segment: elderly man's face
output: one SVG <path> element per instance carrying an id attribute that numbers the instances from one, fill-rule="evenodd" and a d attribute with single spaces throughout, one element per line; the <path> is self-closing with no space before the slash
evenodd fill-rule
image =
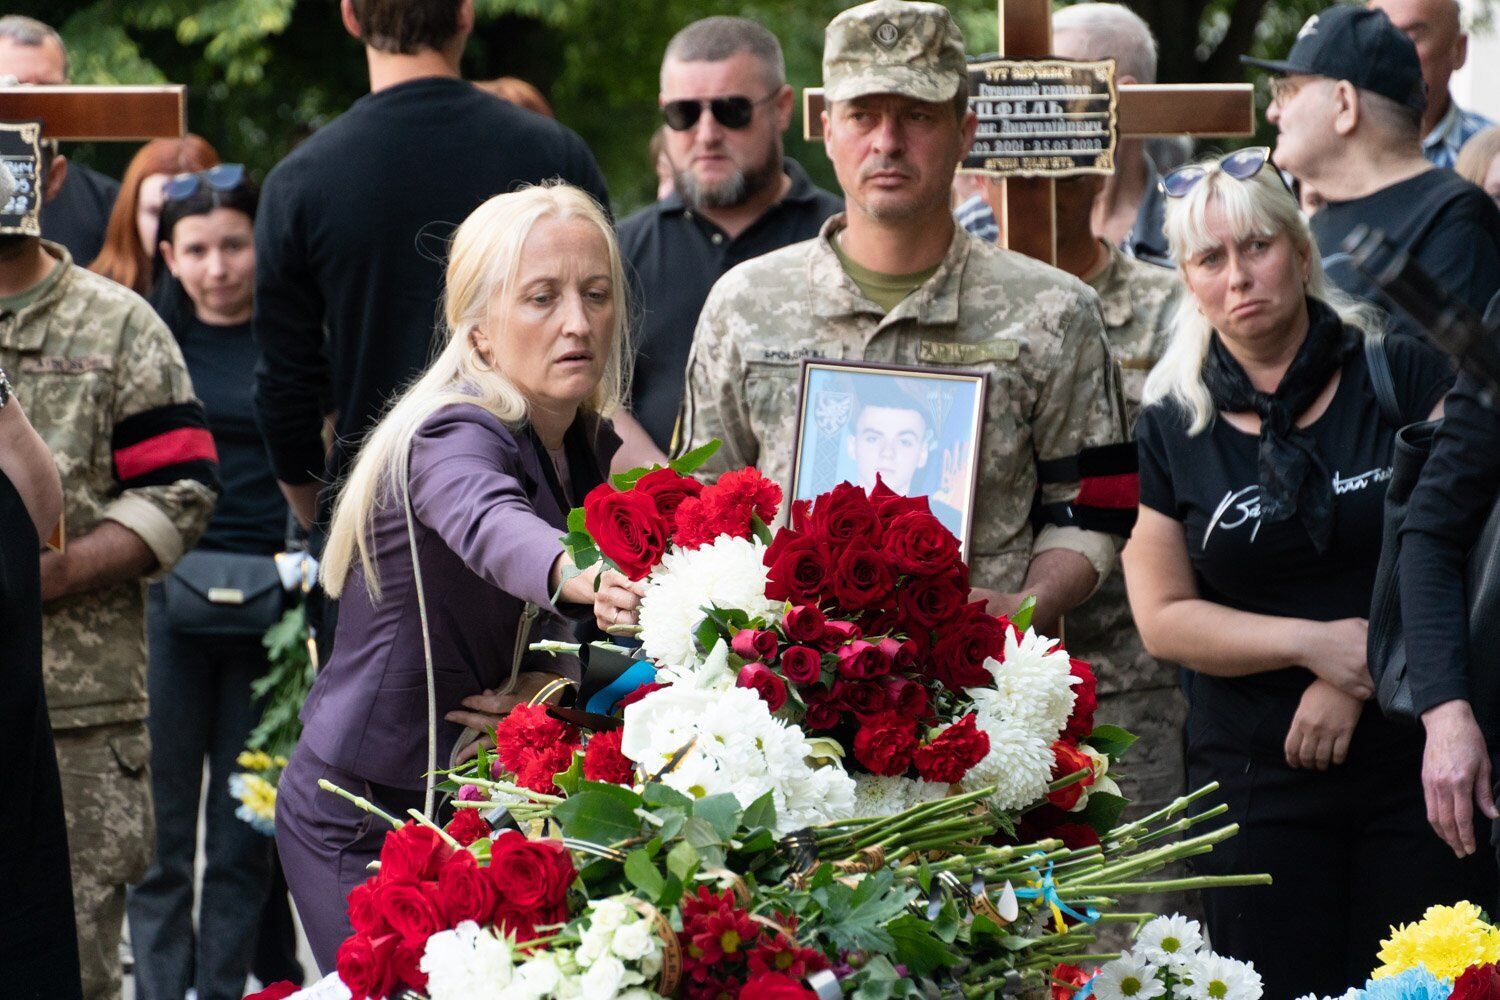
<path id="1" fill-rule="evenodd" d="M 64 53 L 54 40 L 47 39 L 40 45 L 20 45 L 9 39 L 0 38 L 0 76 L 14 76 L 21 85 L 60 85 L 66 82 Z"/>
<path id="2" fill-rule="evenodd" d="M 684 130 L 665 129 L 665 148 L 675 174 L 676 189 L 686 203 L 696 208 L 729 208 L 745 203 L 771 184 L 779 182 L 782 166 L 782 134 L 789 125 L 792 99 L 791 88 L 770 83 L 765 66 L 751 53 L 741 52 L 719 62 L 667 60 L 663 65 L 660 101 L 664 105 L 677 100 L 708 101 L 716 98 L 741 97 L 753 102 L 751 119 L 744 128 L 729 128 L 718 121 L 707 107 L 700 107 L 696 123 Z"/>
<path id="3" fill-rule="evenodd" d="M 1467 39 L 1461 29 L 1457 0 L 1372 0 L 1368 6 L 1385 12 L 1395 27 L 1408 36 L 1416 48 L 1427 89 L 1429 103 L 1442 103 L 1447 92 L 1451 75 L 1462 66 L 1466 58 Z"/>
<path id="4" fill-rule="evenodd" d="M 1336 138 L 1333 123 L 1335 114 L 1332 90 L 1336 81 L 1316 76 L 1292 74 L 1275 80 L 1273 84 L 1273 99 L 1266 112 L 1267 120 L 1278 128 L 1278 134 L 1273 154 L 1273 164 L 1298 178 L 1315 176 L 1319 165 L 1333 153 L 1329 146 Z"/>

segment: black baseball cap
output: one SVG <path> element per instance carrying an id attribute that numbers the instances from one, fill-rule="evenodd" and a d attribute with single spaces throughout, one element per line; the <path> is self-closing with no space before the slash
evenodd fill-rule
<path id="1" fill-rule="evenodd" d="M 1420 62 L 1413 43 L 1391 23 L 1385 12 L 1351 4 L 1338 4 L 1312 16 L 1301 28 L 1286 60 L 1274 61 L 1240 56 L 1243 63 L 1280 74 L 1307 74 L 1348 81 L 1356 87 L 1375 93 L 1420 112 L 1426 107 L 1426 97 Z"/>

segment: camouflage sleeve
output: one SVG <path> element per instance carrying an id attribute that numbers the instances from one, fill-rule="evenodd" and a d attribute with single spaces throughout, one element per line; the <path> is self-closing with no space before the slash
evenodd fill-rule
<path id="1" fill-rule="evenodd" d="M 1128 441 L 1122 390 L 1117 367 L 1109 353 L 1097 298 L 1092 293 L 1079 301 L 1066 320 L 1056 365 L 1042 388 L 1033 417 L 1033 437 L 1039 462 L 1076 456 L 1084 449 Z M 1115 536 L 1078 527 L 1047 524 L 1035 535 L 1033 554 L 1057 548 L 1075 551 L 1087 558 L 1102 581 L 1115 563 L 1118 543 Z M 1050 482 L 1041 487 L 1043 504 L 1072 501 L 1078 494 L 1079 482 Z"/>
<path id="2" fill-rule="evenodd" d="M 207 526 L 218 493 L 216 449 L 200 402 L 195 398 L 184 360 L 167 326 L 142 302 L 126 319 L 116 371 L 111 449 L 118 495 L 106 507 L 102 516 L 121 524 L 142 538 L 159 561 L 156 576 L 165 574 L 197 540 Z"/>
<path id="3" fill-rule="evenodd" d="M 733 314 L 732 301 L 721 281 L 711 292 L 700 314 L 688 360 L 684 398 L 678 421 L 677 454 L 684 453 L 715 439 L 722 441 L 722 446 L 700 470 L 698 475 L 711 478 L 730 470 L 757 464 L 760 448 L 752 427 L 744 394 L 745 366 L 731 327 Z"/>

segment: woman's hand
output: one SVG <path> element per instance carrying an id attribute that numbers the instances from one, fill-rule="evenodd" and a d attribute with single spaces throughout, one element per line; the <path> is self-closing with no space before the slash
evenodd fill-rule
<path id="1" fill-rule="evenodd" d="M 558 675 L 541 671 L 529 671 L 518 674 L 516 684 L 510 693 L 502 695 L 493 689 L 463 698 L 463 708 L 446 713 L 444 719 L 471 728 L 482 734 L 482 740 L 472 742 L 460 755 L 460 760 L 473 756 L 485 740 L 493 741 L 495 726 L 518 704 L 528 702 L 547 685 L 558 679 Z M 561 694 L 562 686 L 546 700 L 553 703 Z"/>
<path id="2" fill-rule="evenodd" d="M 1332 765 L 1341 765 L 1345 761 L 1353 732 L 1363 708 L 1364 700 L 1350 696 L 1326 680 L 1318 678 L 1304 691 L 1285 741 L 1285 756 L 1289 766 L 1326 771 Z"/>
<path id="3" fill-rule="evenodd" d="M 612 625 L 637 625 L 637 610 L 646 587 L 646 580 L 634 581 L 615 570 L 606 570 L 600 575 L 599 587 L 594 596 L 594 605 L 597 625 L 606 632 Z"/>
<path id="4" fill-rule="evenodd" d="M 1320 678 L 1353 698 L 1363 700 L 1373 696 L 1374 687 L 1367 663 L 1367 643 L 1368 623 L 1365 619 L 1351 618 L 1327 622 L 1307 622 L 1304 630 L 1298 662 Z"/>

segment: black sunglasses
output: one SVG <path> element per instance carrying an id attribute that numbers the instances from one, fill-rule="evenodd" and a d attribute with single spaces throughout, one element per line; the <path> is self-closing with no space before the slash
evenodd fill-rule
<path id="1" fill-rule="evenodd" d="M 747 127 L 752 120 L 755 106 L 770 100 L 775 96 L 775 92 L 758 100 L 753 100 L 745 96 L 737 95 L 704 100 L 683 99 L 666 102 L 662 107 L 662 115 L 667 126 L 675 131 L 685 131 L 694 127 L 699 120 L 703 109 L 707 107 L 715 120 L 726 129 L 737 130 Z"/>
<path id="2" fill-rule="evenodd" d="M 217 192 L 229 192 L 245 180 L 245 168 L 243 164 L 232 163 L 218 165 L 201 171 L 177 174 L 165 183 L 162 190 L 164 198 L 168 200 L 180 200 L 191 196 L 204 187 Z"/>
<path id="3" fill-rule="evenodd" d="M 1168 197 L 1177 198 L 1186 197 L 1212 170 L 1219 170 L 1236 180 L 1245 181 L 1259 173 L 1270 161 L 1272 151 L 1270 147 L 1259 146 L 1245 148 L 1225 155 L 1212 164 L 1192 164 L 1177 168 L 1160 179 L 1158 183 L 1160 190 Z M 1293 193 L 1280 172 L 1273 166 L 1272 171 L 1289 193 Z"/>

